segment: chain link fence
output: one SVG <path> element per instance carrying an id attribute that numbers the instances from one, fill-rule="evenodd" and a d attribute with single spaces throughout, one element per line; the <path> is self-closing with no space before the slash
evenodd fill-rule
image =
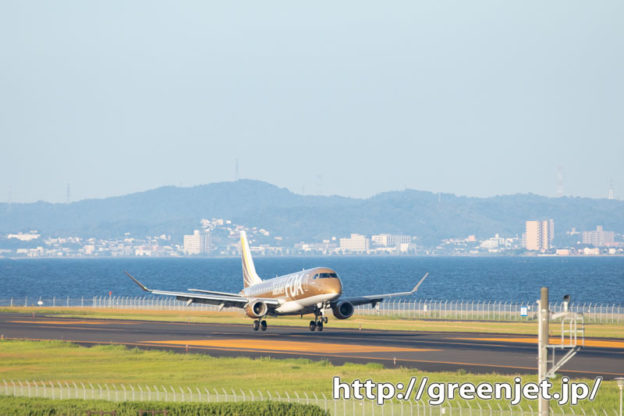
<path id="1" fill-rule="evenodd" d="M 0 385 L 0 395 L 35 398 L 96 400 L 119 401 L 205 402 L 275 401 L 316 405 L 336 416 L 360 415 L 365 416 L 385 415 L 408 416 L 453 416 L 537 416 L 537 409 L 526 404 L 513 406 L 509 404 L 502 406 L 497 402 L 493 405 L 465 402 L 448 403 L 438 406 L 429 405 L 425 401 L 399 400 L 386 401 L 382 406 L 371 400 L 360 400 L 334 399 L 322 393 L 308 392 L 274 392 L 266 391 L 211 389 L 206 388 L 159 385 L 122 385 L 59 381 L 23 381 L 1 380 Z M 594 410 L 586 411 L 578 406 L 561 406 L 551 403 L 551 415 L 586 416 L 618 416 L 617 410 Z"/>
<path id="2" fill-rule="evenodd" d="M 417 301 L 400 299 L 381 302 L 372 308 L 368 305 L 355 307 L 355 316 L 392 316 L 410 319 L 471 320 L 494 321 L 530 321 L 536 319 L 537 308 L 535 303 L 527 302 L 477 301 L 447 300 L 421 300 Z M 184 310 L 190 308 L 197 311 L 219 311 L 219 306 L 194 303 L 189 305 L 185 302 L 170 298 L 152 296 L 138 297 L 96 296 L 94 297 L 48 297 L 0 298 L 0 306 L 82 307 L 128 309 L 175 310 Z M 574 303 L 569 306 L 570 311 L 584 314 L 584 323 L 601 323 L 624 324 L 624 305 L 589 303 Z M 550 303 L 550 309 L 554 314 L 563 310 L 562 303 Z M 225 308 L 224 310 L 241 312 L 243 310 L 236 308 Z"/>

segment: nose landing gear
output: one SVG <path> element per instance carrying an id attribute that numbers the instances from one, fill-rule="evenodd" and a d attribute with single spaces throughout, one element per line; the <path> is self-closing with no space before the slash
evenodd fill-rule
<path id="1" fill-rule="evenodd" d="M 315 330 L 319 331 L 323 331 L 324 324 L 322 319 L 314 321 L 315 320 L 310 321 L 309 326 L 310 331 L 315 331 Z"/>
<path id="2" fill-rule="evenodd" d="M 328 323 L 328 318 L 324 316 L 323 310 L 321 309 L 322 310 L 317 309 L 315 312 L 315 320 L 311 321 L 310 320 L 309 327 L 310 331 L 323 331 L 324 324 Z"/>
<path id="3" fill-rule="evenodd" d="M 267 327 L 267 323 L 266 320 L 262 319 L 263 320 L 254 320 L 253 325 L 253 327 L 254 331 L 258 331 L 260 328 L 262 331 L 266 331 Z"/>

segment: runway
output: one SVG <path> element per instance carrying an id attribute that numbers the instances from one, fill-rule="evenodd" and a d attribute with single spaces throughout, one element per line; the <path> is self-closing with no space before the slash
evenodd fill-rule
<path id="1" fill-rule="evenodd" d="M 464 369 L 468 372 L 522 374 L 536 374 L 537 362 L 536 338 L 525 335 L 445 332 L 424 332 L 336 329 L 329 323 L 323 332 L 309 332 L 306 319 L 300 327 L 270 326 L 266 332 L 252 330 L 251 325 L 111 320 L 61 318 L 53 316 L 14 314 L 0 314 L 0 334 L 6 339 L 65 340 L 84 345 L 103 344 L 123 344 L 142 348 L 161 349 L 193 353 L 204 353 L 216 356 L 270 356 L 276 358 L 296 358 L 325 359 L 337 364 L 348 362 L 377 362 L 389 367 L 399 366 L 430 371 L 442 371 Z M 602 376 L 608 379 L 624 376 L 624 341 L 593 338 L 586 339 L 585 346 L 559 373 L 575 377 L 591 377 Z M 557 356 L 561 357 L 566 352 L 558 349 Z"/>

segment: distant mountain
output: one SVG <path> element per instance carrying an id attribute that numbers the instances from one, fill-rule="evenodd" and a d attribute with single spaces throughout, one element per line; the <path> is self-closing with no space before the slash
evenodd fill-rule
<path id="1" fill-rule="evenodd" d="M 525 220 L 551 218 L 555 219 L 556 235 L 575 226 L 579 230 L 588 230 L 602 224 L 606 230 L 624 233 L 624 201 L 566 197 L 551 198 L 529 194 L 477 198 L 410 190 L 382 193 L 367 199 L 348 198 L 337 196 L 314 196 L 300 195 L 264 182 L 252 180 L 240 180 L 235 182 L 224 182 L 187 188 L 167 187 L 111 198 L 85 200 L 68 204 L 42 202 L 17 204 L 0 204 L 0 234 L 36 229 L 44 235 L 108 238 L 119 237 L 128 232 L 135 236 L 170 234 L 176 239 L 198 227 L 200 218 L 225 218 L 239 224 L 265 228 L 289 242 L 309 241 L 336 236 L 346 236 L 353 232 L 365 234 L 386 233 L 401 233 L 419 236 L 424 244 L 435 244 L 444 238 L 463 237 L 474 233 L 479 239 L 498 234 L 510 236 L 522 234 Z"/>

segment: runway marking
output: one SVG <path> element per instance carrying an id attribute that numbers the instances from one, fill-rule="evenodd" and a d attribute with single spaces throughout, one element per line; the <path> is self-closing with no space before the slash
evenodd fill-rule
<path id="1" fill-rule="evenodd" d="M 483 341 L 498 342 L 523 343 L 537 344 L 537 338 L 522 337 L 502 338 L 453 338 L 451 339 L 460 340 Z M 590 347 L 610 348 L 619 349 L 624 349 L 624 341 L 613 341 L 599 340 L 585 339 L 583 346 Z M 551 337 L 548 343 L 559 345 L 561 342 L 561 337 Z M 564 340 L 568 341 L 569 339 Z"/>
<path id="2" fill-rule="evenodd" d="M 194 347 L 207 347 L 258 350 L 328 353 L 364 353 L 387 352 L 420 352 L 441 351 L 437 349 L 408 348 L 400 347 L 391 347 L 368 345 L 325 343 L 286 341 L 263 340 L 257 339 L 220 339 L 216 340 L 175 340 L 153 341 L 143 341 L 150 344 L 159 344 L 176 345 Z"/>
<path id="3" fill-rule="evenodd" d="M 71 324 L 80 325 L 107 325 L 113 323 L 117 324 L 130 325 L 135 324 L 131 322 L 121 322 L 99 321 L 91 321 L 87 320 L 79 321 L 65 321 L 43 320 L 13 320 L 7 322 L 12 323 L 32 324 L 55 325 L 73 325 Z"/>

